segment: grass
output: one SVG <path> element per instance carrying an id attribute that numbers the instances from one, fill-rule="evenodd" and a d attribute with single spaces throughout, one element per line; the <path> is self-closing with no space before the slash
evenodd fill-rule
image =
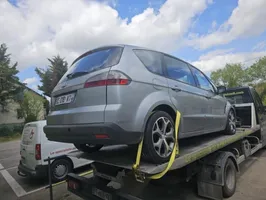
<path id="1" fill-rule="evenodd" d="M 0 143 L 7 142 L 11 141 L 18 140 L 21 138 L 21 134 L 19 133 L 17 133 L 11 136 L 8 136 L 0 137 Z"/>

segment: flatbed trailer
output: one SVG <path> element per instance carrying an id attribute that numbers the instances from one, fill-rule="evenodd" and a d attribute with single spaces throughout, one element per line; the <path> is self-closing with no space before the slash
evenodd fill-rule
<path id="1" fill-rule="evenodd" d="M 256 119 L 256 111 L 253 103 L 237 105 L 235 107 L 250 107 L 250 126 L 240 126 L 235 135 L 226 135 L 219 133 L 210 134 L 198 137 L 190 138 L 179 141 L 179 154 L 174 161 L 167 174 L 158 180 L 151 180 L 152 175 L 160 173 L 167 167 L 167 163 L 157 165 L 143 161 L 141 161 L 138 170 L 133 170 L 132 166 L 134 165 L 136 157 L 136 148 L 120 145 L 106 147 L 99 151 L 91 154 L 74 151 L 68 155 L 95 161 L 92 165 L 93 173 L 93 177 L 89 178 L 81 177 L 72 173 L 68 175 L 68 190 L 73 193 L 85 199 L 105 200 L 124 199 L 133 200 L 140 199 L 144 199 L 142 194 L 150 181 L 159 184 L 170 184 L 171 182 L 188 181 L 193 177 L 196 177 L 198 195 L 204 197 L 211 199 L 221 200 L 225 197 L 229 197 L 234 194 L 236 186 L 236 174 L 239 170 L 239 166 L 245 159 L 265 146 L 266 142 L 265 131 L 264 132 L 261 125 Z"/>

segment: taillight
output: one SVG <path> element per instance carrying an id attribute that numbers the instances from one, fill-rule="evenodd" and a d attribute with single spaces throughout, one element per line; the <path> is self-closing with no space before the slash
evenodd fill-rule
<path id="1" fill-rule="evenodd" d="M 76 182 L 72 180 L 68 180 L 68 187 L 73 190 L 76 190 L 80 188 L 79 183 Z"/>
<path id="2" fill-rule="evenodd" d="M 84 87 L 85 88 L 101 86 L 112 85 L 128 85 L 131 81 L 131 79 L 127 76 L 121 72 L 117 71 L 109 71 L 111 72 L 107 72 L 99 74 L 93 77 L 92 77 L 85 82 Z"/>
<path id="3" fill-rule="evenodd" d="M 41 144 L 36 144 L 35 149 L 35 159 L 37 160 L 41 160 Z"/>

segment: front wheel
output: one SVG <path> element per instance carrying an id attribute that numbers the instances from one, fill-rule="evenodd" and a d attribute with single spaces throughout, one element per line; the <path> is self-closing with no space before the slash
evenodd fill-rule
<path id="1" fill-rule="evenodd" d="M 87 153 L 91 153 L 95 152 L 99 150 L 104 146 L 102 145 L 98 145 L 82 144 L 74 144 L 75 147 L 79 150 Z"/>
<path id="2" fill-rule="evenodd" d="M 146 125 L 146 129 L 144 135 L 143 154 L 146 159 L 156 164 L 165 163 L 163 162 L 168 162 L 174 147 L 175 143 L 175 135 L 174 122 L 171 116 L 167 113 L 163 111 L 155 111 L 150 117 Z"/>
<path id="3" fill-rule="evenodd" d="M 231 108 L 228 114 L 226 128 L 224 131 L 225 134 L 228 135 L 234 135 L 236 132 L 236 117 L 235 113 Z"/>

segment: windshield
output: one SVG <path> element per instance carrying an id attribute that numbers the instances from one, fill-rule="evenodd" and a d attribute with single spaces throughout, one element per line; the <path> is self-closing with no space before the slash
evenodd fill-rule
<path id="1" fill-rule="evenodd" d="M 253 102 L 250 94 L 248 90 L 246 89 L 242 89 L 237 90 L 229 90 L 224 93 L 223 92 L 224 97 L 226 97 L 229 102 L 233 104 L 250 103 L 252 103 Z"/>
<path id="2" fill-rule="evenodd" d="M 110 47 L 112 48 L 107 48 L 95 51 L 86 55 L 82 57 L 74 63 L 73 64 L 66 74 L 67 79 L 68 78 L 73 78 L 101 69 L 101 68 L 110 67 L 114 65 L 118 64 L 122 51 L 123 47 Z"/>

